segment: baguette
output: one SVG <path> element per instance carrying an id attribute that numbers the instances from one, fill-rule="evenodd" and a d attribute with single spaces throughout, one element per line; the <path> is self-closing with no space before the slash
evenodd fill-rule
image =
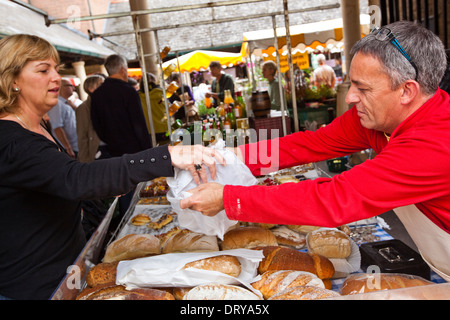
<path id="1" fill-rule="evenodd" d="M 223 273 L 233 277 L 238 277 L 241 272 L 241 265 L 239 261 L 235 256 L 225 255 L 221 255 L 194 261 L 186 264 L 182 269 L 193 268 L 205 270 L 215 271 Z"/>
<path id="2" fill-rule="evenodd" d="M 314 274 L 307 272 L 301 271 L 287 270 L 283 270 L 277 271 L 271 270 L 273 271 L 266 271 L 262 276 L 261 274 L 261 279 L 255 282 L 251 283 L 253 287 L 261 292 L 264 298 L 264 299 L 268 299 L 275 294 L 287 288 L 298 286 L 312 286 L 317 287 L 324 288 L 324 282 L 320 279 Z"/>
<path id="3" fill-rule="evenodd" d="M 215 251 L 219 251 L 217 237 L 213 236 L 209 236 L 199 233 L 191 231 L 187 229 L 184 229 L 171 235 L 165 242 L 162 249 L 162 253 L 189 252 L 200 252 Z"/>
<path id="4" fill-rule="evenodd" d="M 264 257 L 258 267 L 259 274 L 263 274 L 269 270 L 294 270 L 310 272 L 316 275 L 321 279 L 330 279 L 334 274 L 335 270 L 333 265 L 330 260 L 322 256 L 298 251 L 294 249 L 277 246 L 261 247 Z"/>
<path id="5" fill-rule="evenodd" d="M 129 234 L 113 242 L 107 247 L 103 261 L 104 262 L 113 262 L 125 260 L 130 260 L 134 259 L 153 255 L 161 253 L 160 240 L 156 237 L 149 234 Z"/>
<path id="6" fill-rule="evenodd" d="M 269 298 L 269 300 L 313 300 L 329 298 L 335 297 L 339 297 L 341 295 L 334 291 L 318 287 L 308 286 L 298 286 L 294 287 L 290 287 L 285 289 L 281 291 Z"/>
<path id="7" fill-rule="evenodd" d="M 221 244 L 221 249 L 226 250 L 242 248 L 250 249 L 261 246 L 274 246 L 278 245 L 275 235 L 269 230 L 264 228 L 258 227 L 248 226 L 250 227 L 241 227 L 229 230 L 224 235 L 223 240 Z"/>
<path id="8" fill-rule="evenodd" d="M 368 274 L 362 273 L 351 275 L 346 278 L 341 288 L 341 295 L 347 295 L 365 293 L 376 291 L 385 290 L 397 289 L 409 287 L 428 285 L 434 283 L 420 277 L 404 274 L 382 274 L 384 273 Z"/>

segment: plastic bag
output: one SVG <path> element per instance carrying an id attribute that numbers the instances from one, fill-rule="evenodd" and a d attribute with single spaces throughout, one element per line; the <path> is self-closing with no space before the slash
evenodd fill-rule
<path id="1" fill-rule="evenodd" d="M 181 170 L 176 167 L 174 177 L 166 178 L 170 189 L 166 197 L 171 204 L 173 209 L 178 215 L 178 220 L 180 227 L 208 235 L 213 235 L 218 237 L 223 241 L 223 236 L 228 229 L 238 222 L 228 219 L 224 210 L 221 211 L 216 215 L 212 217 L 206 216 L 199 212 L 192 209 L 180 209 L 180 201 L 192 195 L 187 191 L 197 186 L 190 172 L 186 170 Z M 219 140 L 210 148 L 216 148 L 226 160 L 227 165 L 223 166 L 216 162 L 217 175 L 216 180 L 212 180 L 209 170 L 206 166 L 205 168 L 207 172 L 208 182 L 216 182 L 225 185 L 237 185 L 248 186 L 257 184 L 257 180 L 243 162 L 239 160 L 232 151 L 225 149 L 225 144 L 223 140 Z"/>

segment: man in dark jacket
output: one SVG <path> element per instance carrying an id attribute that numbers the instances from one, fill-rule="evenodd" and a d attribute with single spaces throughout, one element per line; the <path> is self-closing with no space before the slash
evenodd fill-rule
<path id="1" fill-rule="evenodd" d="M 105 67 L 109 76 L 101 86 L 92 94 L 91 109 L 92 124 L 99 138 L 107 144 L 108 150 L 112 157 L 139 152 L 152 147 L 151 140 L 147 127 L 139 96 L 135 89 L 128 83 L 127 62 L 125 58 L 119 55 L 110 55 L 105 62 Z M 125 214 L 135 190 L 131 190 L 127 195 L 123 196 L 119 199 L 119 208 L 121 215 Z"/>

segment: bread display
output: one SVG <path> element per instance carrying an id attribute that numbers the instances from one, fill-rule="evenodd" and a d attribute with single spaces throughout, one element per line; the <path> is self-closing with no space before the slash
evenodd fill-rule
<path id="1" fill-rule="evenodd" d="M 308 247 L 309 252 L 318 254 L 328 258 L 340 259 L 344 259 L 350 256 L 351 252 L 351 247 L 350 238 L 343 232 L 336 229 L 320 229 L 315 231 L 310 232 L 307 237 Z"/>
<path id="2" fill-rule="evenodd" d="M 241 227 L 229 230 L 225 233 L 221 246 L 221 250 L 228 250 L 241 248 L 245 248 L 250 249 L 262 246 L 277 246 L 278 244 L 275 236 L 270 230 L 263 228 L 250 226 L 248 227 Z"/>
<path id="3" fill-rule="evenodd" d="M 262 300 L 259 296 L 247 289 L 238 286 L 219 284 L 210 284 L 204 285 L 197 286 L 191 289 L 188 293 L 184 295 L 184 300 Z"/>
<path id="4" fill-rule="evenodd" d="M 118 262 L 111 263 L 100 263 L 96 265 L 90 269 L 86 276 L 86 282 L 88 286 L 93 287 L 106 284 L 115 283 L 117 271 Z"/>
<path id="5" fill-rule="evenodd" d="M 282 270 L 278 271 L 273 270 L 271 271 L 267 271 L 261 275 L 261 279 L 251 284 L 254 288 L 260 291 L 265 299 L 268 299 L 275 294 L 287 288 L 299 286 L 312 286 L 317 287 L 324 288 L 324 284 L 322 280 L 318 278 L 315 274 L 303 271 L 286 270 Z"/>
<path id="6" fill-rule="evenodd" d="M 182 269 L 193 268 L 200 269 L 204 270 L 215 271 L 223 273 L 233 277 L 238 277 L 241 272 L 241 265 L 239 261 L 235 256 L 225 255 L 219 255 L 221 256 L 216 256 L 199 260 L 193 261 L 185 265 Z"/>
<path id="7" fill-rule="evenodd" d="M 279 244 L 277 245 L 290 247 L 296 249 L 300 249 L 304 247 L 306 243 L 306 237 L 305 235 L 290 229 L 286 226 L 279 226 L 272 229 L 271 230 L 272 232 L 275 236 L 278 243 Z"/>
<path id="8" fill-rule="evenodd" d="M 373 274 L 359 273 L 357 274 L 353 274 L 346 278 L 341 288 L 341 295 L 347 295 L 365 293 L 376 291 L 385 290 L 397 289 L 410 287 L 428 285 L 434 283 L 421 278 L 421 277 L 404 274 L 391 274 L 375 273 Z"/>
<path id="9" fill-rule="evenodd" d="M 149 288 L 140 288 L 128 290 L 123 286 L 119 285 L 115 285 L 111 286 L 105 286 L 101 287 L 87 288 L 78 295 L 77 300 L 175 300 L 172 294 L 167 291 Z"/>
<path id="10" fill-rule="evenodd" d="M 104 262 L 114 262 L 124 260 L 129 260 L 153 255 L 162 253 L 161 252 L 160 240 L 156 236 L 147 234 L 129 234 L 113 242 L 107 247 L 103 261 Z"/>
<path id="11" fill-rule="evenodd" d="M 315 300 L 329 298 L 337 297 L 341 296 L 337 292 L 330 290 L 318 287 L 310 286 L 297 286 L 295 287 L 290 287 L 283 290 L 272 296 L 267 300 Z"/>
<path id="12" fill-rule="evenodd" d="M 178 232 L 173 233 L 164 243 L 162 249 L 162 253 L 189 252 L 198 252 L 215 251 L 219 251 L 217 237 L 213 236 L 209 236 L 199 233 L 191 231 L 186 229 L 183 229 Z"/>
<path id="13" fill-rule="evenodd" d="M 266 247 L 262 248 L 264 256 L 263 260 L 259 263 L 258 272 L 262 274 L 269 270 L 293 270 L 310 272 L 316 275 L 321 279 L 330 279 L 334 273 L 334 267 L 330 260 L 322 256 L 298 251 L 294 249 L 277 246 L 270 247 Z"/>

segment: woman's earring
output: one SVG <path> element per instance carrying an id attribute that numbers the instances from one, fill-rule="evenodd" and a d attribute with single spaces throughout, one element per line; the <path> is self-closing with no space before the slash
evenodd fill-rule
<path id="1" fill-rule="evenodd" d="M 14 87 L 13 90 L 14 92 L 18 92 L 21 90 L 17 87 Z"/>

